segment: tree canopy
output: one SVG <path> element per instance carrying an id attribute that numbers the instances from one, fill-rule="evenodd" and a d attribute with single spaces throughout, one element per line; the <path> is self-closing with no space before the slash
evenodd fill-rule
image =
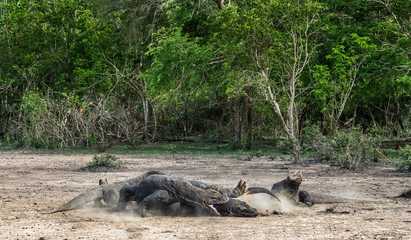
<path id="1" fill-rule="evenodd" d="M 387 136 L 409 136 L 411 132 L 411 0 L 353 0 L 347 1 L 257 0 L 243 1 L 197 0 L 193 1 L 149 0 L 92 1 L 76 0 L 27 0 L 13 1 L 5 0 L 0 3 L 0 136 L 10 142 L 25 145 L 43 147 L 56 147 L 124 142 L 132 145 L 171 138 L 192 137 L 216 141 L 228 141 L 238 148 L 252 148 L 254 140 L 283 137 L 290 139 L 292 151 L 296 159 L 301 149 L 305 126 L 317 126 L 324 136 L 345 129 L 360 128 L 363 133 L 383 132 Z"/>

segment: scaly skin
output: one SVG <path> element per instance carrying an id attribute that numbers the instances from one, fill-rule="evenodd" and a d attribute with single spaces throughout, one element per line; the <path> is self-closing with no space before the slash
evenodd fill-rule
<path id="1" fill-rule="evenodd" d="M 204 189 L 195 186 L 188 181 L 181 178 L 164 175 L 152 175 L 147 177 L 137 186 L 127 186 L 121 189 L 118 204 L 114 211 L 124 211 L 128 201 L 135 201 L 139 204 L 138 213 L 143 217 L 147 217 L 151 215 L 147 212 L 147 210 L 154 207 L 166 205 L 170 205 L 173 203 L 178 202 L 192 205 L 196 205 L 212 212 L 216 210 L 211 205 L 218 204 L 222 204 L 228 202 L 229 199 L 227 195 L 212 189 Z"/>
<path id="2" fill-rule="evenodd" d="M 49 214 L 59 212 L 67 211 L 80 208 L 86 204 L 94 201 L 95 205 L 101 207 L 102 206 L 101 199 L 107 204 L 112 207 L 116 206 L 119 198 L 119 191 L 124 187 L 130 185 L 138 185 L 142 180 L 148 176 L 155 174 L 165 174 L 160 171 L 150 171 L 142 175 L 124 181 L 107 184 L 107 179 L 100 179 L 99 183 L 100 185 L 96 187 L 87 190 L 86 192 L 79 195 L 68 202 L 57 208 L 45 213 L 45 214 Z"/>
<path id="3" fill-rule="evenodd" d="M 207 215 L 212 216 L 216 215 L 216 210 L 220 216 L 245 217 L 254 217 L 258 215 L 258 211 L 244 202 L 235 198 L 240 196 L 245 193 L 247 189 L 246 183 L 241 179 L 235 188 L 219 188 L 215 185 L 210 184 L 195 180 L 188 180 L 194 186 L 205 190 L 210 189 L 217 191 L 222 194 L 227 195 L 229 198 L 228 202 L 221 204 L 213 204 L 214 209 L 212 210 L 208 207 L 201 206 L 197 203 L 183 201 L 179 201 L 174 195 L 165 190 L 159 190 L 148 196 L 138 205 L 143 207 L 143 209 L 139 208 L 138 212 L 141 216 L 146 217 L 152 215 L 147 211 L 153 209 L 161 210 L 162 214 L 166 215 L 181 216 L 188 216 Z M 127 187 L 122 192 L 123 203 L 133 200 L 133 195 L 137 188 Z M 116 210 L 122 211 L 118 207 Z M 126 205 L 122 205 L 122 209 Z M 178 202 L 178 205 L 174 204 Z"/>
<path id="4" fill-rule="evenodd" d="M 301 202 L 309 206 L 311 206 L 315 204 L 319 204 L 338 203 L 342 203 L 353 202 L 348 199 L 340 198 L 326 195 L 310 193 L 304 190 L 301 190 L 299 193 L 299 202 Z"/>
<path id="5" fill-rule="evenodd" d="M 343 203 L 362 202 L 369 202 L 366 200 L 352 199 L 325 195 L 321 194 L 309 193 L 307 191 L 301 190 L 299 193 L 299 202 L 301 202 L 309 206 L 311 206 L 315 204 L 322 204 L 339 203 Z"/>
<path id="6" fill-rule="evenodd" d="M 254 208 L 249 205 L 245 202 L 238 199 L 232 198 L 230 198 L 228 202 L 224 204 L 220 204 L 214 205 L 217 210 L 222 216 L 243 217 L 255 217 L 258 215 L 258 211 Z"/>
<path id="7" fill-rule="evenodd" d="M 242 217 L 255 217 L 258 215 L 258 211 L 254 208 L 249 205 L 245 202 L 237 199 L 236 198 L 242 195 L 247 191 L 247 187 L 246 183 L 241 179 L 235 188 L 222 188 L 218 189 L 218 187 L 200 181 L 194 180 L 189 181 L 194 185 L 203 188 L 209 188 L 209 186 L 213 186 L 213 188 L 223 194 L 225 194 L 230 198 L 228 202 L 221 204 L 215 204 L 213 205 L 219 214 L 223 216 Z M 180 204 L 182 211 L 189 215 L 202 214 L 207 214 L 207 212 L 201 211 L 201 209 L 196 208 L 192 206 L 188 206 L 184 204 Z"/>
<path id="8" fill-rule="evenodd" d="M 189 180 L 190 183 L 195 186 L 204 189 L 212 189 L 216 191 L 218 191 L 222 194 L 226 194 L 228 197 L 232 198 L 236 198 L 242 195 L 246 192 L 247 188 L 247 183 L 242 180 L 240 180 L 236 187 L 234 189 L 232 188 L 219 188 L 216 186 L 211 184 L 205 183 L 201 181 L 195 180 Z"/>
<path id="9" fill-rule="evenodd" d="M 296 202 L 297 202 L 298 196 L 299 186 L 301 185 L 302 179 L 302 173 L 298 171 L 298 172 L 291 174 L 285 179 L 281 181 L 274 184 L 273 185 L 271 191 L 274 193 L 285 197 Z"/>
<path id="10" fill-rule="evenodd" d="M 302 176 L 301 172 L 297 172 L 287 176 L 287 178 L 279 182 L 273 184 L 271 191 L 265 188 L 257 187 L 251 187 L 247 189 L 246 193 L 249 194 L 265 193 L 270 195 L 277 199 L 277 200 L 281 202 L 279 198 L 276 196 L 280 195 L 289 199 L 295 202 L 297 202 L 297 196 L 300 184 L 301 184 L 302 180 Z"/>

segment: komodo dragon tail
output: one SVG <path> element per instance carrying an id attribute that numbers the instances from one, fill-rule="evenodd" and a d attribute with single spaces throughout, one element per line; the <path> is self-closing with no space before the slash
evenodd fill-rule
<path id="1" fill-rule="evenodd" d="M 265 193 L 275 198 L 280 202 L 282 201 L 271 191 L 266 188 L 260 187 L 251 187 L 247 189 L 246 194 L 252 194 Z"/>
<path id="2" fill-rule="evenodd" d="M 393 198 L 411 198 L 411 189 L 406 191 L 405 191 L 401 194 Z"/>
<path id="3" fill-rule="evenodd" d="M 106 203 L 111 206 L 115 206 L 118 201 L 119 195 L 118 191 L 124 186 L 129 185 L 138 185 L 142 180 L 148 176 L 155 174 L 165 175 L 165 173 L 161 171 L 157 170 L 147 171 L 145 174 L 120 182 L 114 183 L 112 185 L 108 185 L 108 179 L 99 179 L 99 186 L 89 189 L 84 193 L 79 195 L 60 207 L 50 211 L 43 213 L 48 214 L 59 212 L 67 211 L 80 208 L 86 204 L 94 201 L 96 206 L 102 206 L 101 199 Z"/>
<path id="4" fill-rule="evenodd" d="M 322 204 L 343 203 L 353 203 L 370 202 L 374 202 L 371 200 L 359 199 L 355 199 L 340 197 L 325 195 L 321 194 L 309 193 L 304 190 L 300 190 L 298 196 L 299 194 L 299 202 L 305 203 L 306 205 L 311 206 L 315 204 Z"/>
<path id="5" fill-rule="evenodd" d="M 85 193 L 79 195 L 68 202 L 57 208 L 47 212 L 42 213 L 45 214 L 49 214 L 59 212 L 67 211 L 83 207 L 86 204 L 95 200 L 95 199 L 99 199 L 103 197 L 103 188 L 100 186 L 87 190 Z"/>

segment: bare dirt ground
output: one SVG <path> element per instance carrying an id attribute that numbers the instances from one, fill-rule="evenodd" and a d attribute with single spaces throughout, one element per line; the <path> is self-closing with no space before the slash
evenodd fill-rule
<path id="1" fill-rule="evenodd" d="M 299 165 L 280 159 L 271 159 L 267 157 L 254 158 L 249 161 L 240 161 L 232 156 L 184 155 L 173 154 L 165 155 L 117 155 L 124 162 L 125 170 L 109 172 L 90 172 L 78 171 L 92 159 L 93 154 L 42 154 L 15 152 L 0 152 L 0 239 L 239 239 L 411 239 L 411 208 L 409 199 L 390 198 L 411 187 L 411 174 L 396 172 L 392 168 L 382 167 L 375 167 L 359 172 L 348 172 L 323 164 Z M 315 205 L 311 207 L 284 205 L 279 205 L 271 200 L 257 195 L 244 198 L 264 212 L 275 210 L 282 212 L 282 215 L 265 214 L 254 218 L 212 217 L 174 217 L 162 216 L 147 218 L 141 218 L 133 213 L 133 205 L 128 207 L 129 212 L 112 214 L 103 209 L 96 209 L 91 206 L 67 212 L 44 215 L 43 212 L 59 206 L 88 189 L 97 185 L 98 179 L 105 177 L 114 182 L 124 180 L 143 173 L 152 169 L 160 169 L 171 175 L 181 176 L 187 179 L 197 179 L 227 187 L 234 187 L 240 178 L 246 180 L 250 186 L 258 186 L 270 188 L 272 184 L 285 178 L 289 171 L 302 170 L 304 179 L 300 188 L 308 191 L 365 200 L 373 200 L 373 202 Z M 325 211 L 333 207 L 333 211 Z"/>

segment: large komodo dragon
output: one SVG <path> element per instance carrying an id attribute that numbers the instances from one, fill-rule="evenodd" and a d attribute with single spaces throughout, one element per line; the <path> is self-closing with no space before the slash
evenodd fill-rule
<path id="1" fill-rule="evenodd" d="M 45 213 L 47 214 L 77 209 L 82 207 L 88 203 L 94 202 L 96 207 L 103 207 L 102 200 L 111 207 L 115 207 L 118 204 L 119 192 L 123 187 L 128 186 L 138 185 L 144 178 L 153 174 L 165 174 L 161 171 L 151 171 L 141 175 L 124 181 L 108 184 L 108 179 L 100 179 L 99 184 L 100 186 L 90 189 L 74 198 L 67 203 L 53 210 Z M 223 204 L 215 205 L 218 212 L 225 216 L 250 217 L 254 217 L 258 215 L 258 211 L 250 206 L 246 203 L 235 198 L 245 193 L 246 189 L 246 184 L 244 181 L 240 181 L 235 189 L 226 188 L 218 189 L 217 186 L 194 180 L 189 181 L 194 185 L 206 189 L 214 189 L 227 194 L 230 198 L 228 202 Z M 187 205 L 183 205 L 184 209 L 172 209 L 174 215 L 191 215 L 196 214 L 200 211 L 199 208 L 191 208 Z M 274 197 L 276 196 L 267 189 L 263 189 L 259 191 L 264 192 L 269 194 Z M 170 209 L 164 209 L 164 212 L 170 212 Z M 203 215 L 206 212 L 202 211 Z"/>
<path id="2" fill-rule="evenodd" d="M 68 202 L 57 208 L 45 213 L 45 214 L 49 214 L 59 212 L 67 211 L 80 208 L 87 204 L 87 203 L 94 202 L 96 206 L 102 207 L 101 199 L 102 200 L 111 207 L 115 207 L 117 205 L 119 197 L 119 192 L 123 187 L 131 185 L 138 185 L 142 180 L 148 176 L 155 174 L 165 174 L 163 171 L 150 171 L 146 173 L 136 177 L 123 181 L 105 185 L 106 181 L 100 179 L 99 186 L 89 189 L 86 192 L 79 195 Z"/>
<path id="3" fill-rule="evenodd" d="M 246 217 L 254 217 L 258 215 L 258 211 L 247 204 L 248 203 L 235 199 L 245 193 L 246 189 L 246 183 L 241 180 L 235 188 L 223 188 L 219 189 L 217 186 L 194 180 L 187 181 L 180 178 L 168 176 L 156 176 L 154 175 L 147 178 L 137 186 L 127 186 L 120 191 L 120 197 L 118 206 L 112 211 L 124 211 L 128 201 L 135 201 L 139 203 L 139 207 L 137 211 L 141 217 L 151 216 L 146 210 L 158 209 L 167 214 L 171 207 L 177 205 L 174 203 L 180 203 L 180 208 L 172 210 L 179 213 L 177 215 L 190 215 L 194 214 L 207 215 L 216 215 Z M 228 201 L 221 202 L 215 201 L 218 195 L 229 197 Z M 264 188 L 265 191 L 258 191 L 267 193 L 278 199 L 273 193 Z"/>
<path id="4" fill-rule="evenodd" d="M 310 193 L 304 190 L 298 190 L 302 182 L 302 173 L 298 171 L 298 172 L 291 174 L 285 179 L 279 182 L 273 184 L 271 191 L 276 194 L 290 200 L 295 203 L 301 202 L 309 206 L 316 204 L 343 203 L 358 202 L 367 202 L 367 200 L 352 199 L 332 196 L 322 194 Z M 258 193 L 261 189 L 257 187 L 252 187 L 247 190 L 248 194 Z"/>
<path id="5" fill-rule="evenodd" d="M 210 188 L 206 189 L 194 186 L 193 184 L 188 181 L 178 177 L 163 175 L 151 175 L 142 180 L 138 186 L 127 186 L 121 189 L 120 196 L 117 206 L 113 211 L 123 211 L 129 201 L 136 201 L 138 204 L 138 214 L 144 218 L 152 215 L 146 211 L 154 207 L 160 207 L 162 208 L 178 202 L 203 208 L 217 215 L 219 215 L 218 211 L 214 208 L 213 204 L 223 204 L 229 201 L 228 195 Z"/>

